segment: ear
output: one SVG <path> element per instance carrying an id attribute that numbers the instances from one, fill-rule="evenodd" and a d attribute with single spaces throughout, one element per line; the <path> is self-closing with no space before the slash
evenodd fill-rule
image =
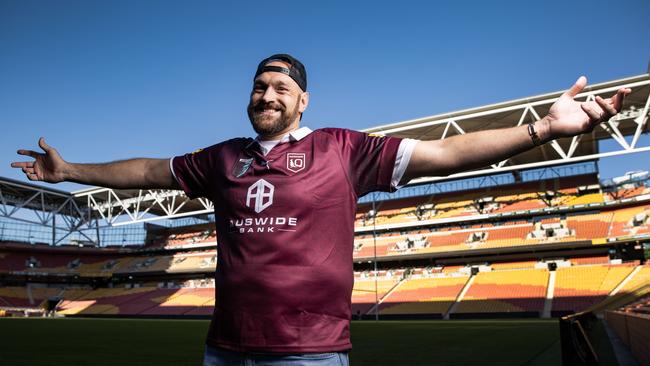
<path id="1" fill-rule="evenodd" d="M 300 101 L 299 102 L 300 104 L 299 109 L 300 113 L 302 113 L 306 110 L 309 103 L 309 93 L 307 92 L 303 92 L 300 97 Z"/>

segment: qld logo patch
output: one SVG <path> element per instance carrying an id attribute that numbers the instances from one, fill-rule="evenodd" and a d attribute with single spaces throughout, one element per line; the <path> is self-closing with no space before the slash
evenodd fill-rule
<path id="1" fill-rule="evenodd" d="M 306 164 L 306 153 L 287 153 L 287 169 L 295 173 L 301 171 L 305 168 Z"/>

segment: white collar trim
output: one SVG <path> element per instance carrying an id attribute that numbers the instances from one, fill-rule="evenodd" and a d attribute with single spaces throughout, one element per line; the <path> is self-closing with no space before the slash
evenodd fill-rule
<path id="1" fill-rule="evenodd" d="M 290 132 L 286 134 L 279 140 L 260 140 L 258 135 L 254 141 L 250 143 L 257 142 L 262 150 L 263 155 L 267 155 L 275 146 L 281 143 L 285 143 L 290 141 L 294 142 L 299 141 L 310 134 L 312 130 L 306 126 Z"/>
<path id="2" fill-rule="evenodd" d="M 275 140 L 266 140 L 269 141 L 286 142 L 290 140 L 293 141 L 299 141 L 313 132 L 309 127 L 303 126 L 298 129 L 291 131 L 284 135 L 281 139 Z M 254 140 L 258 142 L 262 142 L 259 135 Z"/>
<path id="3" fill-rule="evenodd" d="M 299 141 L 310 134 L 313 131 L 308 127 L 305 126 L 290 132 L 289 135 L 294 141 Z"/>

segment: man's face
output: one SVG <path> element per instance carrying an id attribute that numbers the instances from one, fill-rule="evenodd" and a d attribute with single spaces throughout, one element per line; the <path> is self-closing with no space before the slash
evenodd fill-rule
<path id="1" fill-rule="evenodd" d="M 308 99 L 307 93 L 303 92 L 294 80 L 287 75 L 277 72 L 264 72 L 255 79 L 247 110 L 250 121 L 255 131 L 262 137 L 274 137 L 298 127 L 300 115 L 307 107 Z M 273 66 L 290 67 L 282 61 L 272 61 L 266 66 Z"/>

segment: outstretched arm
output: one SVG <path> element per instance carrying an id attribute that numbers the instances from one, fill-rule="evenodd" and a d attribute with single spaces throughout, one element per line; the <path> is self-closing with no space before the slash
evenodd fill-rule
<path id="1" fill-rule="evenodd" d="M 119 189 L 149 188 L 180 189 L 169 168 L 169 159 L 157 159 L 139 158 L 100 164 L 84 164 L 70 163 L 63 160 L 57 150 L 46 144 L 45 140 L 41 137 L 38 142 L 43 153 L 22 149 L 17 151 L 18 154 L 32 157 L 35 161 L 23 162 L 12 162 L 10 167 L 21 168 L 29 180 L 55 183 L 66 181 Z"/>
<path id="2" fill-rule="evenodd" d="M 455 136 L 444 140 L 424 141 L 418 142 L 413 152 L 402 182 L 405 183 L 414 178 L 425 176 L 443 176 L 492 164 L 527 150 L 535 146 L 528 131 L 528 125 L 510 128 L 484 131 Z M 589 132 L 599 123 L 605 121 L 620 112 L 624 97 L 632 91 L 627 88 L 620 88 L 612 98 L 604 99 L 597 96 L 594 102 L 578 102 L 573 99 L 586 85 L 587 79 L 583 76 L 554 103 L 545 117 L 533 124 L 541 143 L 562 137 L 566 137 Z"/>

